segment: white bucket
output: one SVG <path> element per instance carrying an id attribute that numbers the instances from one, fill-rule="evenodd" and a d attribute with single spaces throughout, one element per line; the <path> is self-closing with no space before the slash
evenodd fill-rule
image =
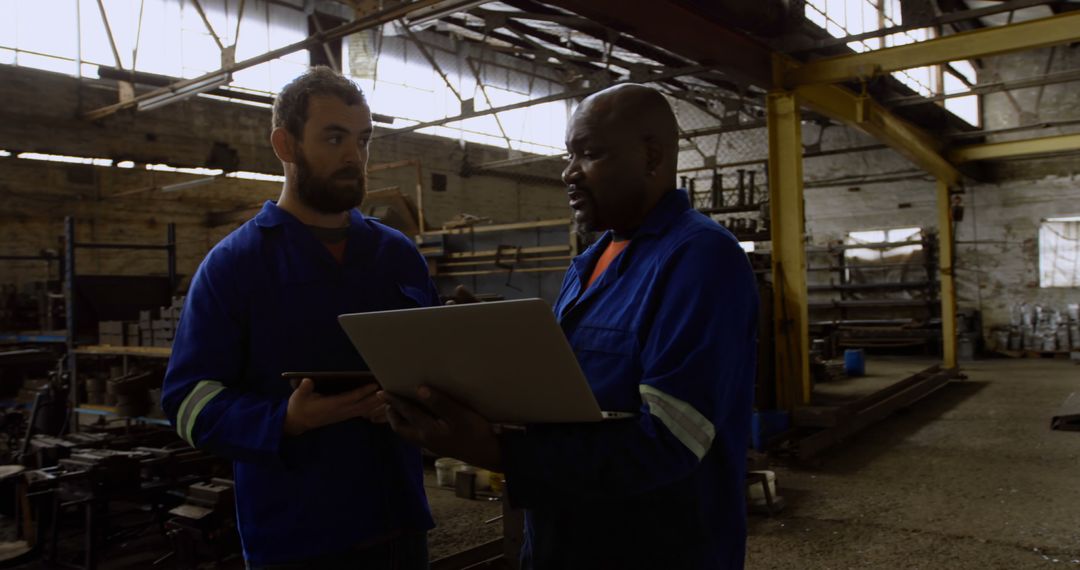
<path id="1" fill-rule="evenodd" d="M 456 459 L 455 458 L 440 458 L 435 461 L 437 484 L 442 487 L 455 487 L 455 472 L 458 467 L 465 466 L 463 461 Z"/>
<path id="2" fill-rule="evenodd" d="M 749 497 L 751 501 L 765 503 L 765 498 L 764 491 L 761 484 L 754 484 L 749 486 Z M 768 470 L 763 471 L 755 471 L 755 473 L 763 473 L 765 474 L 770 495 L 774 501 L 777 498 L 775 476 L 775 472 Z"/>
<path id="3" fill-rule="evenodd" d="M 455 473 L 474 473 L 476 477 L 475 484 L 475 490 L 486 490 L 490 488 L 490 473 L 488 470 L 466 464 L 462 464 L 455 468 Z"/>

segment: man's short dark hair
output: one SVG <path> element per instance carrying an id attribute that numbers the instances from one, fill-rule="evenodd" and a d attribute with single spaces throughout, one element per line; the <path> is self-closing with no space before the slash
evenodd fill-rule
<path id="1" fill-rule="evenodd" d="M 342 75 L 325 66 L 317 66 L 310 69 L 287 84 L 276 97 L 273 105 L 272 124 L 273 128 L 284 127 L 295 137 L 302 138 L 303 129 L 307 119 L 309 99 L 313 95 L 325 95 L 337 97 L 349 105 L 360 104 L 367 105 L 364 95 L 357 85 Z"/>

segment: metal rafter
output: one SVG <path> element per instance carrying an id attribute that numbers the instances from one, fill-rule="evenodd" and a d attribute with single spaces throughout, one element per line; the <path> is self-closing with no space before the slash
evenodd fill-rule
<path id="1" fill-rule="evenodd" d="M 342 68 L 332 50 L 328 42 L 322 42 L 321 46 L 327 59 L 332 69 L 341 70 Z M 320 21 L 318 13 L 312 12 L 308 17 L 310 22 L 314 25 L 317 33 L 324 33 L 324 30 Z"/>
<path id="2" fill-rule="evenodd" d="M 576 20 L 567 21 L 564 25 L 568 28 L 598 40 L 612 42 L 615 46 L 667 66 L 676 66 L 680 67 L 693 63 L 693 59 L 684 58 L 671 52 L 621 32 L 615 31 L 615 27 L 605 25 L 596 18 L 580 17 Z M 537 15 L 546 15 L 556 17 L 564 15 L 562 12 L 530 0 L 503 0 L 504 3 L 530 14 Z M 736 93 L 742 91 L 742 86 L 729 80 L 711 77 L 700 78 L 717 87 Z M 614 40 L 610 38 L 614 33 Z"/>
<path id="3" fill-rule="evenodd" d="M 84 114 L 83 118 L 89 120 L 101 119 L 124 109 L 135 107 L 140 101 L 165 95 L 188 86 L 206 82 L 226 73 L 230 73 L 258 65 L 300 50 L 305 49 L 398 19 L 421 8 L 438 3 L 441 0 L 417 0 L 406 4 L 398 4 L 348 23 L 337 26 L 322 33 L 318 33 L 300 41 L 222 68 L 192 79 L 189 79 L 136 96 L 132 99 L 97 109 Z"/>
<path id="4" fill-rule="evenodd" d="M 477 85 L 485 99 L 489 108 L 494 107 L 493 101 L 489 95 L 481 77 L 480 69 L 470 60 L 467 64 L 473 75 Z M 493 117 L 500 132 L 507 145 L 508 149 L 513 150 L 512 142 L 503 125 L 498 113 L 493 113 Z"/>
<path id="5" fill-rule="evenodd" d="M 407 26 L 402 26 L 405 32 L 410 41 L 414 44 L 436 72 L 441 78 L 446 86 L 460 103 L 464 103 L 464 98 L 453 85 L 446 74 L 438 63 L 433 54 L 429 52 L 425 45 L 419 41 L 414 32 Z"/>
<path id="6" fill-rule="evenodd" d="M 771 84 L 771 55 L 768 49 L 744 35 L 715 24 L 675 0 L 655 0 L 647 4 L 629 3 L 619 0 L 545 0 L 548 3 L 622 31 L 624 35 L 615 44 L 646 56 L 647 52 L 629 47 L 626 35 L 635 36 L 634 44 L 650 43 L 664 48 L 652 47 L 652 51 L 674 53 L 663 59 L 679 59 L 705 63 L 715 66 L 739 84 L 760 86 L 767 89 Z M 520 8 L 520 4 L 533 5 L 519 0 L 504 0 L 509 4 Z M 658 55 L 648 57 L 671 66 Z M 740 87 L 729 84 L 731 90 L 737 92 Z"/>
<path id="7" fill-rule="evenodd" d="M 190 0 L 204 23 L 206 28 L 221 51 L 225 51 L 226 47 L 217 34 L 205 13 L 204 9 L 202 8 L 200 0 Z"/>
<path id="8" fill-rule="evenodd" d="M 850 43 L 918 29 L 974 20 L 987 16 L 1029 7 L 1044 5 L 1052 2 L 1052 0 L 1011 0 L 996 5 L 983 8 L 955 11 L 933 19 L 929 21 L 882 28 L 873 31 L 836 38 L 823 39 L 814 41 L 812 45 L 798 47 L 792 50 L 784 50 L 796 54 L 838 46 L 842 46 Z"/>
<path id="9" fill-rule="evenodd" d="M 792 87 L 800 85 L 838 83 L 851 80 L 866 79 L 885 73 L 967 59 L 974 59 L 1018 51 L 1054 46 L 1080 40 L 1080 12 L 1074 12 L 1000 27 L 980 29 L 916 43 L 866 52 L 825 58 L 792 68 L 783 74 L 783 85 Z"/>
<path id="10" fill-rule="evenodd" d="M 694 66 L 669 71 L 644 78 L 635 78 L 614 81 L 606 85 L 570 90 L 514 104 L 467 113 L 456 116 L 418 124 L 377 134 L 373 138 L 381 138 L 460 121 L 492 114 L 534 106 L 540 104 L 587 96 L 601 89 L 615 85 L 635 81 L 649 83 L 658 82 L 671 78 L 697 74 L 714 69 L 707 66 Z"/>
<path id="11" fill-rule="evenodd" d="M 107 14 L 104 4 L 104 0 L 98 0 L 98 5 L 102 21 L 104 25 L 111 48 L 118 68 L 123 69 L 122 63 Z"/>
<path id="12" fill-rule="evenodd" d="M 974 95 L 981 95 L 991 93 L 1070 82 L 1080 81 L 1080 70 L 1045 75 L 1023 79 L 980 84 L 973 87 L 970 91 L 939 95 L 931 97 L 924 97 L 920 95 L 884 100 L 883 104 L 888 107 L 899 107 Z"/>
<path id="13" fill-rule="evenodd" d="M 441 19 L 443 23 L 478 37 L 477 41 L 482 44 L 485 39 L 494 39 L 512 47 L 506 48 L 488 43 L 484 49 L 501 52 L 517 56 L 530 55 L 537 61 L 546 62 L 546 58 L 552 56 L 546 48 L 542 52 L 535 50 L 532 44 L 515 35 L 511 35 L 494 30 L 476 29 L 463 20 L 451 17 Z M 561 60 L 560 64 L 565 68 L 576 68 L 577 72 L 594 73 L 604 73 L 606 70 L 593 64 L 582 61 L 574 61 L 570 58 L 565 58 L 571 61 Z"/>

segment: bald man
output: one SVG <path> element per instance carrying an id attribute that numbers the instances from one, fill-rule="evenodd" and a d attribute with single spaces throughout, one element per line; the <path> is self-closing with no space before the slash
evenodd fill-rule
<path id="1" fill-rule="evenodd" d="M 534 425 L 497 434 L 485 419 L 431 389 L 421 388 L 415 401 L 383 394 L 391 406 L 389 418 L 397 433 L 434 451 L 506 473 L 511 505 L 526 508 L 526 542 L 521 555 L 524 569 L 742 569 L 746 537 L 744 479 L 756 359 L 757 294 L 752 270 L 734 235 L 692 208 L 685 192 L 675 187 L 678 146 L 677 122 L 662 94 L 643 85 L 625 84 L 591 95 L 577 107 L 567 131 L 568 163 L 563 173 L 575 222 L 584 230 L 604 232 L 596 243 L 571 263 L 554 310 L 602 409 L 634 412 L 634 418 L 596 424 Z"/>

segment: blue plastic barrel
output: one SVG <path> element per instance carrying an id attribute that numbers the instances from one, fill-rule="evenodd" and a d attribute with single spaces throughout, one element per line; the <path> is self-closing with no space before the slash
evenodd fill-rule
<path id="1" fill-rule="evenodd" d="M 760 451 L 764 451 L 766 442 L 770 437 L 787 430 L 790 425 L 790 414 L 786 411 L 766 410 L 754 411 L 752 415 L 751 436 L 751 444 L 754 449 Z"/>
<path id="2" fill-rule="evenodd" d="M 865 375 L 865 355 L 863 349 L 847 349 L 844 353 L 844 371 L 847 376 L 861 376 Z"/>

